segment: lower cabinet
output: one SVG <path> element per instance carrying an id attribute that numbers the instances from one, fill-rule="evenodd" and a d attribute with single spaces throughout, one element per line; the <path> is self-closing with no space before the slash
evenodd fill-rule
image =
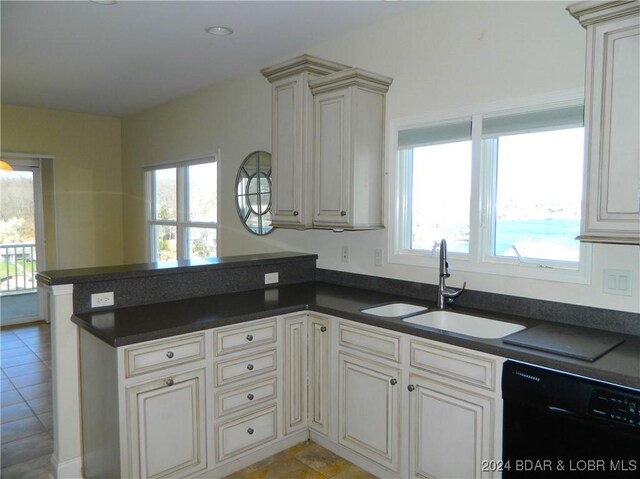
<path id="1" fill-rule="evenodd" d="M 136 446 L 129 450 L 130 477 L 151 478 L 174 477 L 187 477 L 207 468 L 206 414 L 205 409 L 205 369 L 195 370 L 177 374 L 132 386 L 126 389 L 130 444 Z"/>
<path id="2" fill-rule="evenodd" d="M 309 428 L 326 436 L 329 432 L 329 376 L 331 360 L 330 352 L 331 324 L 330 319 L 312 314 L 309 315 L 307 356 L 308 360 L 308 424 Z"/>
<path id="3" fill-rule="evenodd" d="M 287 435 L 307 427 L 307 313 L 284 319 L 284 391 L 283 404 L 285 420 L 284 425 L 284 434 Z"/>
<path id="4" fill-rule="evenodd" d="M 410 380 L 410 410 L 409 414 L 410 434 L 410 477 L 414 478 L 471 479 L 484 477 L 481 466 L 483 460 L 493 460 L 492 447 L 494 412 L 494 402 L 492 398 L 480 394 L 457 388 L 421 376 L 411 375 Z"/>

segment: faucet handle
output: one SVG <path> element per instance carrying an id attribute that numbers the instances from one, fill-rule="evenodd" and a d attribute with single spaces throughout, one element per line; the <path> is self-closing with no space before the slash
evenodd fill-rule
<path id="1" fill-rule="evenodd" d="M 463 284 L 462 288 L 456 288 L 446 287 L 441 293 L 443 296 L 447 298 L 452 299 L 457 297 L 462 293 L 466 286 L 466 280 Z"/>

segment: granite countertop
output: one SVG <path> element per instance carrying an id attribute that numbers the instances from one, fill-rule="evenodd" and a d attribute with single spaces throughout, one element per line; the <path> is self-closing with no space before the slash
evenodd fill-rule
<path id="1" fill-rule="evenodd" d="M 640 337 L 623 334 L 624 342 L 593 362 L 576 359 L 505 343 L 500 339 L 483 339 L 432 329 L 402 321 L 398 318 L 379 317 L 360 313 L 361 309 L 374 305 L 397 301 L 424 305 L 433 310 L 435 304 L 395 295 L 316 281 L 270 288 L 115 309 L 75 314 L 72 321 L 112 346 L 116 347 L 278 315 L 306 310 L 333 315 L 359 322 L 475 350 L 635 388 L 640 388 Z M 600 330 L 556 323 L 552 323 L 570 334 L 595 336 L 606 333 Z M 543 321 L 502 314 L 490 314 L 492 318 L 501 319 L 522 324 L 530 328 L 544 323 Z M 456 308 L 456 311 L 485 316 L 490 316 L 486 313 L 467 308 Z"/>

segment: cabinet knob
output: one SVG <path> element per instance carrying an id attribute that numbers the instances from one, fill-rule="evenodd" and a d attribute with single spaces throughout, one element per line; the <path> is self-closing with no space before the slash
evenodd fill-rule
<path id="1" fill-rule="evenodd" d="M 342 216 L 346 216 L 347 214 L 347 212 L 343 210 L 340 212 L 341 217 Z"/>
<path id="2" fill-rule="evenodd" d="M 253 339 L 253 335 L 249 334 L 246 337 L 247 341 L 252 341 Z"/>
<path id="3" fill-rule="evenodd" d="M 415 386 L 413 385 L 408 385 L 407 388 L 409 392 L 413 392 L 415 390 Z"/>
<path id="4" fill-rule="evenodd" d="M 293 211 L 293 216 L 299 216 L 299 212 L 297 211 Z"/>
<path id="5" fill-rule="evenodd" d="M 165 380 L 165 382 L 166 386 L 172 386 L 174 385 L 174 381 L 173 378 L 169 378 Z"/>
<path id="6" fill-rule="evenodd" d="M 248 434 L 251 435 L 254 433 L 254 429 L 252 428 L 248 428 L 247 431 Z"/>
<path id="7" fill-rule="evenodd" d="M 174 353 L 172 351 L 168 351 L 166 354 L 166 357 L 170 359 L 172 359 L 174 357 Z"/>
<path id="8" fill-rule="evenodd" d="M 392 378 L 390 381 L 390 384 L 393 386 L 395 386 L 397 383 L 398 382 L 396 378 Z"/>
<path id="9" fill-rule="evenodd" d="M 322 326 L 320 329 L 320 331 L 324 333 L 324 332 L 328 331 L 327 330 L 326 326 Z"/>
<path id="10" fill-rule="evenodd" d="M 248 400 L 252 401 L 254 399 L 254 395 L 250 393 L 247 396 Z"/>
<path id="11" fill-rule="evenodd" d="M 247 367 L 248 370 L 250 371 L 254 369 L 254 366 L 252 364 L 248 364 Z"/>

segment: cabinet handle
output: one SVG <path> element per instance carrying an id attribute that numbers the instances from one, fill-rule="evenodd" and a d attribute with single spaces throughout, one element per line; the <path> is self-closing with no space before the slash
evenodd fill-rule
<path id="1" fill-rule="evenodd" d="M 390 384 L 393 386 L 395 386 L 397 383 L 398 382 L 396 378 L 392 378 L 390 381 Z"/>
<path id="2" fill-rule="evenodd" d="M 253 339 L 253 335 L 249 334 L 246 337 L 247 341 L 252 341 Z"/>
<path id="3" fill-rule="evenodd" d="M 174 381 L 173 378 L 169 378 L 165 380 L 165 381 L 166 386 L 170 386 L 169 387 L 174 385 Z"/>
<path id="4" fill-rule="evenodd" d="M 327 330 L 326 326 L 322 326 L 320 329 L 320 331 L 324 333 L 324 332 L 328 331 Z"/>
<path id="5" fill-rule="evenodd" d="M 254 399 L 254 395 L 250 393 L 250 395 L 249 393 L 247 397 L 248 399 L 248 400 L 252 401 Z"/>
<path id="6" fill-rule="evenodd" d="M 170 359 L 172 359 L 174 357 L 174 353 L 172 351 L 168 351 L 166 354 L 166 357 Z"/>
<path id="7" fill-rule="evenodd" d="M 251 435 L 254 433 L 254 429 L 252 428 L 248 428 L 247 432 L 250 436 Z"/>
<path id="8" fill-rule="evenodd" d="M 247 367 L 248 370 L 250 371 L 254 369 L 254 366 L 252 364 L 248 364 Z"/>
<path id="9" fill-rule="evenodd" d="M 343 210 L 340 212 L 341 217 L 342 216 L 346 216 L 347 214 L 347 212 Z"/>
<path id="10" fill-rule="evenodd" d="M 407 388 L 409 392 L 413 392 L 415 390 L 415 386 L 413 385 L 408 385 L 408 387 Z"/>
<path id="11" fill-rule="evenodd" d="M 297 211 L 293 211 L 293 216 L 299 216 L 299 212 Z"/>

